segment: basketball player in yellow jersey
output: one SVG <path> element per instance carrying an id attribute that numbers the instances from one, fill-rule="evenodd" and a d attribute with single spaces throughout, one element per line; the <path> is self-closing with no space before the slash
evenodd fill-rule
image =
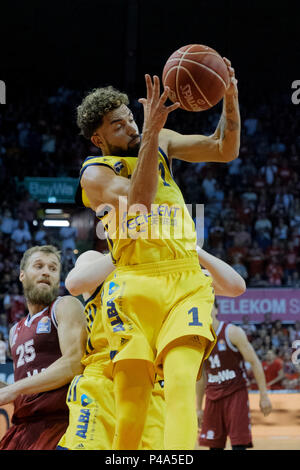
<path id="1" fill-rule="evenodd" d="M 69 425 L 58 445 L 58 450 L 110 450 L 112 445 L 115 425 L 115 410 L 113 384 L 110 373 L 110 351 L 102 323 L 101 310 L 102 281 L 115 269 L 110 255 L 103 255 L 96 251 L 90 250 L 79 256 L 74 267 L 68 275 L 65 282 L 67 288 L 72 295 L 77 296 L 82 294 L 85 300 L 85 310 L 87 325 L 87 342 L 85 354 L 81 361 L 85 368 L 81 375 L 74 377 L 67 395 L 67 402 L 69 409 Z M 211 275 L 216 295 L 234 297 L 242 294 L 245 289 L 245 282 L 237 272 L 227 264 L 197 247 L 199 263 L 207 270 L 207 275 Z M 164 433 L 165 411 L 163 384 L 159 381 L 155 383 L 152 394 L 142 438 L 141 449 L 146 450 L 162 450 L 164 446 Z"/>
<path id="2" fill-rule="evenodd" d="M 87 326 L 87 337 L 86 350 L 81 362 L 84 367 L 82 374 L 75 376 L 69 388 L 67 395 L 67 403 L 69 410 L 69 425 L 57 446 L 57 450 L 111 450 L 115 428 L 115 406 L 113 385 L 110 364 L 110 351 L 102 323 L 101 308 L 102 284 L 105 279 L 115 268 L 109 255 L 105 256 L 98 252 L 90 250 L 79 256 L 74 267 L 67 277 L 65 283 L 69 291 L 73 292 L 75 296 L 82 295 L 85 302 L 85 311 Z M 163 450 L 164 416 L 164 407 L 163 384 L 157 381 L 153 390 L 140 449 L 147 450 Z"/>
<path id="3" fill-rule="evenodd" d="M 195 384 L 204 360 L 216 341 L 210 314 L 214 298 L 210 281 L 201 273 L 196 252 L 196 235 L 192 220 L 187 213 L 180 190 L 172 179 L 170 164 L 172 157 L 194 162 L 201 161 L 228 162 L 238 156 L 240 137 L 240 123 L 237 87 L 234 71 L 227 62 L 231 83 L 225 94 L 223 110 L 219 125 L 212 136 L 193 135 L 185 136 L 164 128 L 168 114 L 180 105 L 165 106 L 169 90 L 165 88 L 161 96 L 159 78 L 146 75 L 147 98 L 140 100 L 144 108 L 144 121 L 142 139 L 129 108 L 127 96 L 109 87 L 92 91 L 78 108 L 78 123 L 82 133 L 101 149 L 103 157 L 87 159 L 82 168 L 80 185 L 83 203 L 103 217 L 110 249 L 117 268 L 113 274 L 115 289 L 109 287 L 112 276 L 103 285 L 103 321 L 113 357 L 117 423 L 113 449 L 138 449 L 148 409 L 155 371 L 164 377 L 166 406 L 165 449 L 193 449 L 197 433 L 197 419 L 195 409 Z M 174 228 L 184 219 L 185 229 L 181 237 L 174 236 Z M 169 238 L 164 236 L 165 218 L 171 229 Z M 126 197 L 130 209 L 126 212 L 120 207 Z M 105 206 L 112 209 L 105 215 Z M 100 205 L 103 213 L 97 212 Z"/>

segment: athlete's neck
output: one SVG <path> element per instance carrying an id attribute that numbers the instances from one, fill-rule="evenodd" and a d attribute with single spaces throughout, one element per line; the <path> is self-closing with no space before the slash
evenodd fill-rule
<path id="1" fill-rule="evenodd" d="M 30 317 L 31 316 L 35 315 L 35 314 L 40 312 L 45 309 L 49 305 L 41 304 L 33 304 L 27 301 L 27 305 Z"/>

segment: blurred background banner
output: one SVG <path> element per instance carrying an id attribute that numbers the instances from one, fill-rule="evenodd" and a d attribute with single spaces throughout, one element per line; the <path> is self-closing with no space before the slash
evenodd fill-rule
<path id="1" fill-rule="evenodd" d="M 271 313 L 273 321 L 280 319 L 281 321 L 294 322 L 300 320 L 300 290 L 291 288 L 265 289 L 267 288 L 250 288 L 242 295 L 236 298 L 218 297 L 219 309 L 218 319 L 231 322 L 241 322 L 246 314 L 250 321 L 259 322 L 264 321 L 265 314 Z"/>
<path id="2" fill-rule="evenodd" d="M 74 178 L 64 177 L 54 177 L 50 178 L 44 177 L 35 177 L 31 178 L 29 177 L 25 177 L 23 185 L 28 191 L 31 197 L 36 200 L 43 203 L 74 203 L 75 195 L 78 183 L 78 179 Z"/>

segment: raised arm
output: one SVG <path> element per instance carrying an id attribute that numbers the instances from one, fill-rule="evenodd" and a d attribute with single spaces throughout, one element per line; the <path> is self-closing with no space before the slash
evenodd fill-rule
<path id="1" fill-rule="evenodd" d="M 128 197 L 128 202 L 129 206 L 137 203 L 145 205 L 149 211 L 156 195 L 158 180 L 158 156 L 159 134 L 165 123 L 170 112 L 171 112 L 179 107 L 179 102 L 167 107 L 165 103 L 168 97 L 169 88 L 166 86 L 163 92 L 160 96 L 160 82 L 158 77 L 154 76 L 152 80 L 148 73 L 145 77 L 146 81 L 147 94 L 147 98 L 140 99 L 139 102 L 143 104 L 144 110 L 144 116 L 143 135 L 137 163 L 136 167 L 132 176 Z"/>
<path id="2" fill-rule="evenodd" d="M 82 371 L 81 359 L 84 353 L 86 342 L 86 323 L 81 302 L 76 298 L 69 296 L 64 296 L 57 305 L 56 310 L 56 315 L 58 326 L 58 335 L 60 348 L 62 356 L 43 371 L 38 374 L 20 380 L 0 390 L 0 405 L 13 401 L 19 394 L 31 394 L 40 393 L 56 389 L 67 384 L 72 380 L 74 376 L 80 374 Z"/>

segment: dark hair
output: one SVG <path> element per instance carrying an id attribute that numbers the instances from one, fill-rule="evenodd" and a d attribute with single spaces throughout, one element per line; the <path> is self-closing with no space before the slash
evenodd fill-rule
<path id="1" fill-rule="evenodd" d="M 103 116 L 110 111 L 117 108 L 123 104 L 128 105 L 129 101 L 127 94 L 121 92 L 111 86 L 106 86 L 108 87 L 94 89 L 84 98 L 81 104 L 77 108 L 77 124 L 80 129 L 80 134 L 84 136 L 85 138 L 90 139 L 97 128 L 102 124 Z"/>

